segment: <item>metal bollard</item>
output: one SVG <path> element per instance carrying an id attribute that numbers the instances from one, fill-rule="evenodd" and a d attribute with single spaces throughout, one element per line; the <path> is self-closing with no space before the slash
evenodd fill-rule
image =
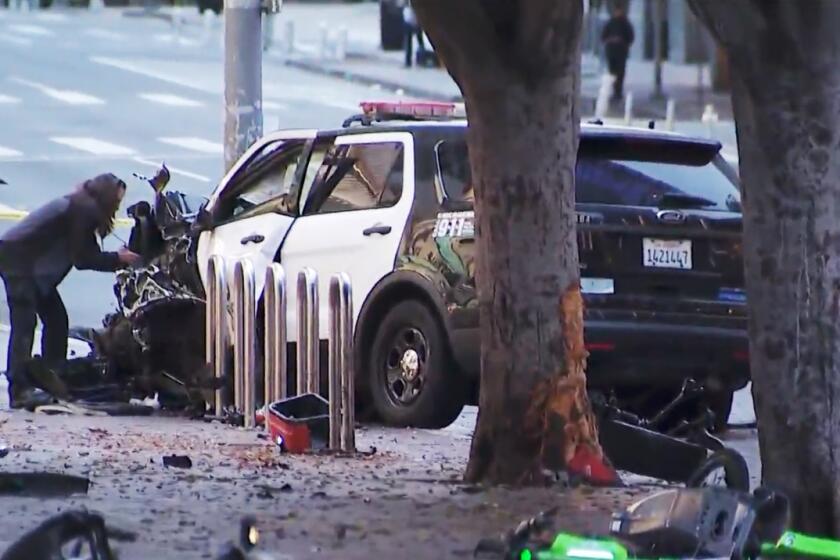
<path id="1" fill-rule="evenodd" d="M 255 379 L 255 290 L 254 270 L 251 262 L 245 259 L 236 262 L 234 270 L 234 334 L 235 338 L 234 345 L 235 364 L 234 369 L 234 397 L 236 409 L 243 414 L 245 428 L 253 428 L 256 424 L 255 396 L 256 392 Z"/>
<path id="2" fill-rule="evenodd" d="M 666 109 L 666 129 L 670 131 L 674 131 L 675 121 L 675 116 L 676 104 L 675 99 L 671 98 L 667 100 Z"/>
<path id="3" fill-rule="evenodd" d="M 348 35 L 348 30 L 346 26 L 339 27 L 336 43 L 335 50 L 335 58 L 340 61 L 346 60 L 347 53 Z"/>
<path id="4" fill-rule="evenodd" d="M 297 391 L 298 395 L 306 393 L 319 393 L 320 385 L 319 324 L 318 277 L 316 272 L 308 267 L 301 270 L 298 276 L 297 288 L 298 306 L 297 371 Z"/>
<path id="5" fill-rule="evenodd" d="M 625 100 L 624 123 L 626 125 L 631 125 L 633 118 L 633 92 L 627 92 Z"/>
<path id="6" fill-rule="evenodd" d="M 207 362 L 213 371 L 216 379 L 225 378 L 227 362 L 227 285 L 225 271 L 225 262 L 222 256 L 214 255 L 209 261 L 207 270 L 206 311 L 206 354 Z M 215 416 L 221 416 L 224 406 L 222 389 L 218 389 L 215 393 Z"/>
<path id="7" fill-rule="evenodd" d="M 287 390 L 287 335 L 286 322 L 287 318 L 286 277 L 283 267 L 279 263 L 274 263 L 266 270 L 265 293 L 265 326 L 264 407 L 264 412 L 267 418 L 269 412 L 268 407 L 272 402 L 286 398 Z"/>
<path id="8" fill-rule="evenodd" d="M 335 278 L 340 318 L 339 324 L 340 356 L 339 360 L 341 379 L 341 447 L 344 452 L 355 452 L 355 406 L 353 356 L 353 312 L 352 289 L 349 277 L 344 273 L 339 273 Z"/>
<path id="9" fill-rule="evenodd" d="M 295 26 L 294 21 L 290 20 L 286 22 L 283 36 L 284 44 L 283 51 L 284 49 L 285 54 L 289 55 L 293 54 L 294 50 L 294 40 Z"/>

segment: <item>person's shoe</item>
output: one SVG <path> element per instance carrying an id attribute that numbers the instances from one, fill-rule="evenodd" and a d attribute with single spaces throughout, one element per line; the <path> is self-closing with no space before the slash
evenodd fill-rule
<path id="1" fill-rule="evenodd" d="M 48 393 L 40 389 L 34 388 L 28 388 L 9 392 L 9 396 L 10 408 L 15 409 L 25 409 L 33 412 L 37 407 L 55 403 L 55 399 Z"/>

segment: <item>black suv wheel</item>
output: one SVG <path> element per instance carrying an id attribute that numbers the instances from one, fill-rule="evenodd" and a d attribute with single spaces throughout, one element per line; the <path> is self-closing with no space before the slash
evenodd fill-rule
<path id="1" fill-rule="evenodd" d="M 426 428 L 440 428 L 451 424 L 460 414 L 466 399 L 466 383 L 452 365 L 445 334 L 436 319 L 426 306 L 417 301 L 409 300 L 395 305 L 385 316 L 380 323 L 375 334 L 368 365 L 370 392 L 375 409 L 383 422 L 390 425 Z"/>

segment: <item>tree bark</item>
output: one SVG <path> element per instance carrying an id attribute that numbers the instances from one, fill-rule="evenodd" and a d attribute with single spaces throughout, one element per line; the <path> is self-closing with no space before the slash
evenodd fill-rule
<path id="1" fill-rule="evenodd" d="M 840 20 L 840 3 L 833 0 L 801 2 L 751 2 L 744 0 L 692 0 L 693 8 L 727 50 L 731 64 L 744 205 L 744 234 L 746 282 L 750 307 L 750 355 L 764 483 L 785 492 L 791 498 L 793 521 L 797 529 L 818 534 L 840 536 L 840 310 L 840 77 L 836 69 L 840 37 L 833 25 Z"/>
<path id="2" fill-rule="evenodd" d="M 475 198 L 478 267 L 476 276 L 481 316 L 481 390 L 479 412 L 466 478 L 471 481 L 526 484 L 544 481 L 546 471 L 560 471 L 577 456 L 592 457 L 597 467 L 604 460 L 586 391 L 585 360 L 575 221 L 574 173 L 579 134 L 580 38 L 583 11 L 580 1 L 483 2 L 478 0 L 417 0 L 414 5 L 421 23 L 464 94 L 469 124 L 468 140 Z"/>

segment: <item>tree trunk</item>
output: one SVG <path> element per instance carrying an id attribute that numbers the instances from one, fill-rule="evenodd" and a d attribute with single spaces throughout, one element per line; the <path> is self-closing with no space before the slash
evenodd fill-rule
<path id="1" fill-rule="evenodd" d="M 764 483 L 785 492 L 791 500 L 794 525 L 800 530 L 825 535 L 840 536 L 840 310 L 840 136 L 840 79 L 835 66 L 840 39 L 832 27 L 840 18 L 840 4 L 833 0 L 785 3 L 693 0 L 693 7 L 727 48 L 732 67 L 733 95 L 744 196 L 744 232 L 746 279 L 750 310 L 750 355 Z"/>
<path id="2" fill-rule="evenodd" d="M 468 142 L 476 202 L 477 284 L 481 315 L 481 390 L 479 412 L 466 478 L 471 481 L 526 484 L 543 481 L 546 473 L 570 467 L 593 479 L 605 469 L 611 482 L 617 475 L 605 466 L 586 390 L 582 311 L 575 223 L 574 173 L 579 131 L 580 40 L 582 7 L 578 1 L 530 13 L 522 6 L 501 14 L 477 0 L 420 0 L 414 3 L 422 24 L 464 94 L 469 122 Z M 515 31 L 522 18 L 534 27 L 518 39 Z"/>

